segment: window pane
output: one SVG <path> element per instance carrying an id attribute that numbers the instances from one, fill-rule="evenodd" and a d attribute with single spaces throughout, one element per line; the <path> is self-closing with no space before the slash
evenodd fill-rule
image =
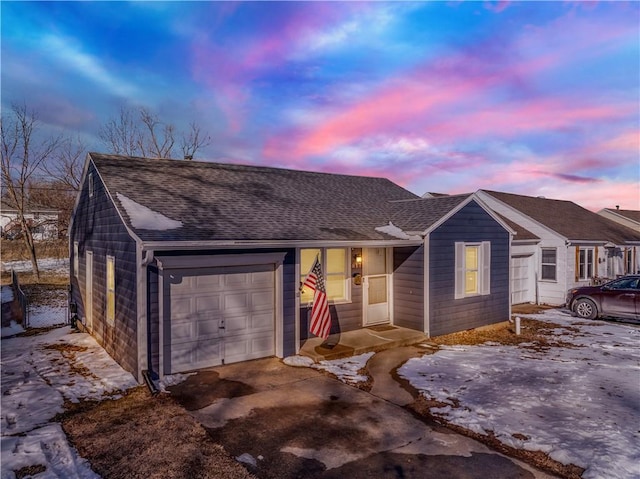
<path id="1" fill-rule="evenodd" d="M 300 271 L 301 281 L 305 278 L 311 268 L 316 257 L 320 255 L 319 257 L 320 263 L 322 260 L 320 253 L 320 249 L 300 249 Z"/>
<path id="2" fill-rule="evenodd" d="M 465 265 L 467 270 L 478 270 L 478 246 L 467 246 L 465 249 Z"/>
<path id="3" fill-rule="evenodd" d="M 542 252 L 542 263 L 549 264 L 555 264 L 556 262 L 556 250 L 554 249 L 543 249 Z"/>
<path id="4" fill-rule="evenodd" d="M 465 294 L 476 294 L 478 291 L 478 280 L 477 282 L 478 275 L 477 271 L 467 271 L 465 278 Z"/>
<path id="5" fill-rule="evenodd" d="M 368 301 L 369 305 L 383 303 L 387 302 L 387 276 L 383 276 L 379 277 L 369 278 Z"/>
<path id="6" fill-rule="evenodd" d="M 547 280 L 556 280 L 556 266 L 554 265 L 547 265 L 543 264 L 542 267 L 542 278 L 540 279 Z"/>
<path id="7" fill-rule="evenodd" d="M 345 299 L 345 281 L 343 276 L 337 275 L 327 277 L 325 284 L 326 288 L 327 296 L 329 300 L 338 300 Z"/>
<path id="8" fill-rule="evenodd" d="M 346 273 L 346 248 L 338 248 L 336 249 L 327 249 L 327 262 L 326 269 L 325 273 L 328 275 L 332 273 Z"/>

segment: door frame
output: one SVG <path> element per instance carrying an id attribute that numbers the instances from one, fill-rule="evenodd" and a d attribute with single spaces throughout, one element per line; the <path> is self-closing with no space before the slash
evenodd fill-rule
<path id="1" fill-rule="evenodd" d="M 393 324 L 393 297 L 392 272 L 393 248 L 382 247 L 385 251 L 385 274 L 369 275 L 367 270 L 368 256 L 368 251 L 372 249 L 381 249 L 379 248 L 366 248 L 362 247 L 363 263 L 363 285 L 362 308 L 362 323 L 363 327 L 385 324 Z M 369 306 L 368 302 L 369 296 L 368 292 L 369 286 L 369 281 L 371 277 L 381 277 L 386 276 L 387 292 L 387 318 L 383 320 L 378 320 L 370 321 Z"/>

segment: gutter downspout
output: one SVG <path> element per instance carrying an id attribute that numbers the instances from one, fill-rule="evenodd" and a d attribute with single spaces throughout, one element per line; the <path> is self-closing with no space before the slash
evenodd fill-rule
<path id="1" fill-rule="evenodd" d="M 142 371 L 142 376 L 144 381 L 152 395 L 154 396 L 160 392 L 153 379 L 152 362 L 151 335 L 151 319 L 149 311 L 147 298 L 145 296 L 146 308 L 145 306 L 147 328 L 146 335 L 147 339 L 146 341 L 147 369 Z M 145 293 L 148 293 L 148 284 L 147 267 L 154 259 L 154 250 L 143 250 L 143 256 L 140 263 L 140 270 L 142 275 L 144 275 Z"/>

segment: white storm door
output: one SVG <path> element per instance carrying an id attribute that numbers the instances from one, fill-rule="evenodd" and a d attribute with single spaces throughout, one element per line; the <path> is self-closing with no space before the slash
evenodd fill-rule
<path id="1" fill-rule="evenodd" d="M 85 295 L 85 316 L 86 326 L 89 330 L 93 330 L 93 251 L 86 251 L 86 264 Z"/>
<path id="2" fill-rule="evenodd" d="M 363 300 L 363 320 L 364 326 L 389 323 L 390 319 L 390 306 L 389 297 L 390 293 L 389 260 L 386 248 L 363 248 L 363 273 L 364 277 Z"/>

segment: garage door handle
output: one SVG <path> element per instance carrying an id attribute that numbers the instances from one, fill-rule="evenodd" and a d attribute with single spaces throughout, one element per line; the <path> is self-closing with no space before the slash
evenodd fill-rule
<path id="1" fill-rule="evenodd" d="M 222 319 L 219 323 L 219 329 L 225 329 L 225 324 L 223 320 Z"/>

